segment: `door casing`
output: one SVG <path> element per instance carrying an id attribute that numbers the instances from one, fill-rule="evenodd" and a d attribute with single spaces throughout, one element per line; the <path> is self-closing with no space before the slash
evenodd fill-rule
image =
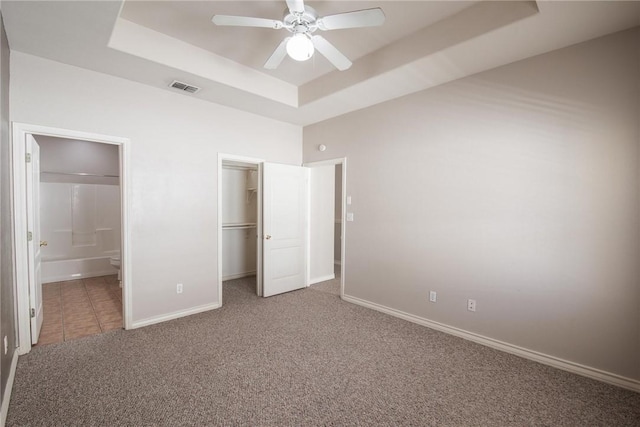
<path id="1" fill-rule="evenodd" d="M 18 332 L 18 355 L 26 354 L 31 350 L 30 311 L 29 291 L 27 233 L 28 233 L 27 218 L 26 147 L 25 143 L 27 134 L 55 137 L 118 145 L 120 154 L 120 173 L 122 245 L 121 260 L 123 292 L 123 325 L 125 329 L 132 329 L 132 274 L 131 251 L 131 232 L 129 219 L 130 193 L 130 140 L 126 138 L 23 123 L 13 122 L 11 148 L 13 204 L 13 221 L 15 260 L 14 278 L 16 301 L 16 313 Z"/>

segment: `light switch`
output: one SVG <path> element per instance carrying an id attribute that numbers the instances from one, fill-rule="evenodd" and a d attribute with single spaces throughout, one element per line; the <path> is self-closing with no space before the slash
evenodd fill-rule
<path id="1" fill-rule="evenodd" d="M 347 213 L 347 221 L 351 222 L 354 221 L 354 214 L 352 213 Z"/>
<path id="2" fill-rule="evenodd" d="M 352 201 L 351 196 L 347 196 L 347 205 L 351 205 Z"/>

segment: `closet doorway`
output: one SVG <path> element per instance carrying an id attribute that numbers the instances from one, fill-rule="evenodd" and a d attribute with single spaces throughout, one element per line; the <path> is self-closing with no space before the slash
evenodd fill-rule
<path id="1" fill-rule="evenodd" d="M 258 278 L 259 250 L 258 246 L 259 186 L 259 165 L 236 161 L 224 160 L 222 164 L 221 172 L 222 224 L 222 276 L 221 281 L 225 281 L 256 276 L 256 294 L 261 295 L 261 282 Z"/>
<path id="2" fill-rule="evenodd" d="M 262 187 L 260 177 L 263 160 L 254 158 L 220 154 L 218 161 L 218 233 L 218 284 L 219 300 L 222 304 L 222 285 L 224 281 L 254 276 L 256 280 L 256 294 L 262 297 L 262 248 L 260 236 L 262 236 Z"/>
<path id="3" fill-rule="evenodd" d="M 218 159 L 218 290 L 219 301 L 222 306 L 222 283 L 225 278 L 231 279 L 256 274 L 256 295 L 266 297 L 308 287 L 308 241 L 309 169 L 301 166 L 263 162 L 259 159 L 219 154 Z"/>

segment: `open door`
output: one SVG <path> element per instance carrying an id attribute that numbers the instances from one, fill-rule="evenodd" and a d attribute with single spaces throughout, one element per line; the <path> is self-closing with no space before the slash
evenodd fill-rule
<path id="1" fill-rule="evenodd" d="M 264 163 L 263 172 L 263 296 L 266 297 L 307 287 L 307 246 L 308 224 L 308 169 L 303 167 L 278 164 Z"/>
<path id="2" fill-rule="evenodd" d="M 40 155 L 39 146 L 34 138 L 31 134 L 27 134 L 26 142 L 27 162 L 26 174 L 27 194 L 27 216 L 28 238 L 28 259 L 29 269 L 28 273 L 29 285 L 29 294 L 31 321 L 31 339 L 32 345 L 37 343 L 43 321 L 43 305 L 41 271 L 41 246 L 46 245 L 46 242 L 40 242 Z"/>

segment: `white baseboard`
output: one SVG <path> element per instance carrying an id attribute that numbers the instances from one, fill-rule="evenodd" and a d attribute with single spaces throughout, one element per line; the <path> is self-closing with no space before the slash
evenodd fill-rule
<path id="1" fill-rule="evenodd" d="M 104 276 L 117 274 L 117 270 L 113 269 L 108 270 L 99 271 L 88 273 L 78 273 L 71 275 L 64 275 L 49 277 L 41 282 L 44 284 L 65 281 L 77 280 L 87 278 Z"/>
<path id="2" fill-rule="evenodd" d="M 429 320 L 425 318 L 351 296 L 343 295 L 342 300 L 378 311 L 418 324 L 499 350 L 563 370 L 634 391 L 640 392 L 640 381 L 601 370 L 514 345 L 441 323 Z"/>
<path id="3" fill-rule="evenodd" d="M 3 398 L 0 409 L 0 427 L 4 427 L 6 422 L 7 414 L 13 386 L 18 359 L 18 353 L 16 349 L 13 355 L 5 389 L 3 394 Z"/>
<path id="4" fill-rule="evenodd" d="M 167 314 L 153 317 L 133 322 L 131 328 L 134 329 L 151 325 L 195 314 L 219 308 L 221 306 L 220 303 L 213 303 L 199 306 L 188 309 Z"/>
<path id="5" fill-rule="evenodd" d="M 331 274 L 329 275 L 328 275 L 312 279 L 309 280 L 309 285 L 311 285 L 322 282 L 330 280 L 332 280 L 335 278 L 335 274 Z"/>
<path id="6" fill-rule="evenodd" d="M 254 276 L 256 275 L 256 271 L 252 271 L 248 272 L 231 275 L 225 276 L 222 277 L 222 281 L 225 281 Z"/>

